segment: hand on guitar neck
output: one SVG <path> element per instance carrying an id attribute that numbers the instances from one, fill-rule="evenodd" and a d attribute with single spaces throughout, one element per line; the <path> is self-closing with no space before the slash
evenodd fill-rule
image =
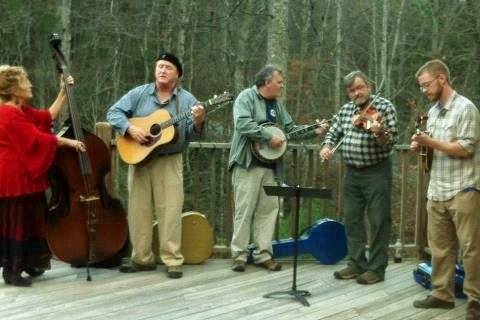
<path id="1" fill-rule="evenodd" d="M 428 133 L 429 132 L 424 132 L 417 129 L 416 133 L 411 138 L 410 150 L 419 154 L 422 158 L 422 165 L 424 173 L 429 173 L 431 167 L 433 156 L 433 149 L 429 146 L 432 139 Z"/>
<path id="2" fill-rule="evenodd" d="M 431 138 L 427 132 L 423 132 L 417 130 L 417 132 L 413 135 L 411 139 L 410 150 L 418 153 L 422 151 L 422 147 L 428 147 Z"/>

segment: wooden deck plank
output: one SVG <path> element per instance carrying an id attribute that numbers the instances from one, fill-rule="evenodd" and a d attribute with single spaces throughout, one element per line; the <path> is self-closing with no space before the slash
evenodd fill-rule
<path id="1" fill-rule="evenodd" d="M 34 282 L 32 288 L 19 288 L 5 285 L 0 282 L 0 314 L 2 320 L 22 320 L 26 319 L 45 320 L 127 319 L 144 320 L 199 320 L 214 319 L 229 320 L 238 319 L 261 320 L 303 319 L 353 320 L 376 319 L 398 320 L 405 319 L 464 319 L 466 300 L 456 300 L 457 308 L 450 310 L 425 310 L 412 308 L 413 299 L 423 298 L 428 292 L 413 281 L 412 272 L 418 261 L 410 260 L 388 266 L 386 281 L 370 286 L 358 285 L 354 280 L 340 281 L 333 278 L 332 273 L 342 265 L 328 266 L 309 261 L 302 261 L 298 268 L 297 289 L 309 291 L 312 295 L 306 298 L 312 306 L 306 308 L 289 296 L 267 299 L 262 296 L 269 292 L 290 290 L 292 283 L 292 264 L 286 261 L 281 272 L 270 272 L 249 264 L 245 273 L 235 273 L 230 270 L 230 260 L 209 260 L 205 265 L 185 266 L 183 279 L 168 279 L 162 265 L 156 271 L 131 274 L 123 274 L 113 269 L 91 269 L 93 281 L 87 283 L 85 269 L 75 269 L 62 262 L 54 261 L 52 268 Z"/>

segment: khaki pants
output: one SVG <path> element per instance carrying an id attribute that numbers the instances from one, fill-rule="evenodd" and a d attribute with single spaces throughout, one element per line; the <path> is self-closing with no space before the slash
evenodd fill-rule
<path id="1" fill-rule="evenodd" d="M 175 266 L 182 265 L 184 260 L 181 251 L 181 215 L 184 198 L 183 183 L 183 174 L 182 153 L 153 158 L 143 165 L 130 166 L 128 175 L 129 197 L 128 221 L 132 248 L 132 262 L 143 265 L 153 265 L 159 260 L 168 266 Z M 152 249 L 152 228 L 154 216 L 158 222 L 159 258 L 155 259 Z"/>
<path id="2" fill-rule="evenodd" d="M 233 172 L 232 178 L 235 206 L 234 214 L 233 233 L 231 244 L 232 259 L 246 261 L 248 253 L 247 247 L 250 242 L 250 234 L 254 235 L 252 241 L 255 247 L 253 254 L 255 264 L 270 260 L 273 254 L 272 240 L 279 208 L 279 198 L 266 195 L 263 189 L 263 185 L 276 185 L 274 178 L 273 170 L 261 167 L 253 167 L 245 169 L 235 165 Z"/>
<path id="3" fill-rule="evenodd" d="M 428 218 L 428 240 L 432 253 L 432 295 L 446 301 L 454 301 L 454 281 L 458 242 L 462 251 L 462 257 L 465 274 L 463 289 L 469 300 L 480 301 L 480 202 L 480 193 L 474 191 L 458 193 L 453 199 L 446 201 L 435 201 L 429 200 L 427 204 Z"/>

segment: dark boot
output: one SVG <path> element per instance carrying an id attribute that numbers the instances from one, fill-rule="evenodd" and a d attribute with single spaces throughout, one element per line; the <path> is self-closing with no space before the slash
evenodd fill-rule
<path id="1" fill-rule="evenodd" d="M 4 279 L 5 283 L 10 285 L 22 287 L 28 287 L 32 284 L 30 280 L 22 277 L 21 272 L 17 272 L 10 270 L 4 269 L 2 274 Z"/>
<path id="2" fill-rule="evenodd" d="M 45 269 L 37 268 L 28 268 L 24 270 L 26 271 L 25 272 L 32 277 L 37 277 L 43 275 L 45 271 Z"/>

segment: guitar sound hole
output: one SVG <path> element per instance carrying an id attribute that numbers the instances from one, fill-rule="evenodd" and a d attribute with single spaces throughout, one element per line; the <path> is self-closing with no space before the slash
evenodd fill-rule
<path id="1" fill-rule="evenodd" d="M 161 126 L 159 124 L 155 124 L 150 127 L 150 134 L 155 137 L 160 135 L 161 133 Z"/>

